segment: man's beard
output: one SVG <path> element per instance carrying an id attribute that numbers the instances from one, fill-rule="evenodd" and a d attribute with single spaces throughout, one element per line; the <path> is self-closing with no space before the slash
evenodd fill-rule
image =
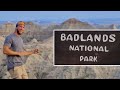
<path id="1" fill-rule="evenodd" d="M 18 30 L 17 28 L 17 34 L 20 35 L 22 34 L 18 31 Z"/>

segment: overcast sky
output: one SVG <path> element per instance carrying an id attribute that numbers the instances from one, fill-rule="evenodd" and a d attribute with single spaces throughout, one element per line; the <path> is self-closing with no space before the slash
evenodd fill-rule
<path id="1" fill-rule="evenodd" d="M 55 20 L 60 19 L 65 19 L 72 18 L 85 19 L 89 19 L 104 18 L 120 18 L 120 11 L 0 11 L 0 21 L 6 21 L 21 20 L 35 20 L 46 19 L 44 20 L 50 19 L 54 19 L 52 20 L 57 19 Z"/>

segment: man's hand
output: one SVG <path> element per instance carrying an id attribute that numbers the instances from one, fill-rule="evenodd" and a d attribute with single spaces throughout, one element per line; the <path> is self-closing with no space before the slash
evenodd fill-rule
<path id="1" fill-rule="evenodd" d="M 34 49 L 32 52 L 34 53 L 32 54 L 38 54 L 39 52 L 39 50 L 38 49 Z"/>

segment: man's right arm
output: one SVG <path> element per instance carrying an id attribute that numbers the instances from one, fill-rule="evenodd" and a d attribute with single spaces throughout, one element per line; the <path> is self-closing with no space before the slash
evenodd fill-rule
<path id="1" fill-rule="evenodd" d="M 7 46 L 4 45 L 3 48 L 3 53 L 7 55 L 19 55 L 18 52 L 16 52 L 12 50 Z"/>
<path id="2" fill-rule="evenodd" d="M 18 52 L 16 52 L 10 49 L 12 42 L 12 38 L 9 36 L 7 36 L 4 42 L 3 49 L 3 53 L 7 55 L 18 55 Z"/>
<path id="3" fill-rule="evenodd" d="M 12 50 L 7 46 L 4 45 L 3 48 L 3 53 L 7 55 L 13 55 L 26 56 L 33 54 L 39 53 L 38 52 L 38 50 L 36 49 L 32 51 L 26 51 L 20 52 L 16 52 Z M 36 50 L 37 50 L 37 51 L 36 52 Z"/>
<path id="4" fill-rule="evenodd" d="M 32 51 L 26 52 L 28 51 L 18 52 L 14 51 L 11 49 L 10 49 L 12 42 L 12 38 L 8 36 L 9 37 L 6 37 L 3 47 L 3 53 L 7 55 L 14 55 L 25 56 L 29 55 L 34 54 L 34 51 Z"/>

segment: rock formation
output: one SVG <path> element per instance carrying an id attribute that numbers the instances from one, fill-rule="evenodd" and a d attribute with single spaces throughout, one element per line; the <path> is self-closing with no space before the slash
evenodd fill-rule
<path id="1" fill-rule="evenodd" d="M 114 24 L 113 24 L 108 27 L 111 29 L 117 29 L 116 25 Z"/>
<path id="2" fill-rule="evenodd" d="M 71 18 L 65 21 L 61 24 L 61 29 L 94 29 L 96 28 L 86 22 L 83 22 L 78 20 L 74 18 Z"/>

